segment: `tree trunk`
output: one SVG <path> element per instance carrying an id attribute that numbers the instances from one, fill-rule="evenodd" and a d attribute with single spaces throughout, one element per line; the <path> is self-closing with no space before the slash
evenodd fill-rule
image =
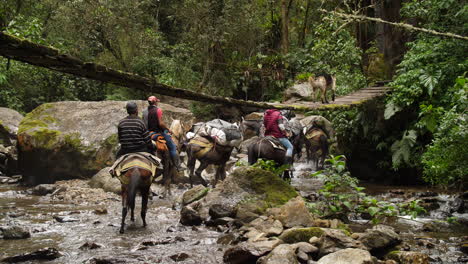
<path id="1" fill-rule="evenodd" d="M 305 46 L 305 36 L 307 32 L 308 26 L 309 13 L 310 9 L 311 1 L 307 1 L 307 3 L 303 21 L 302 30 L 300 31 L 298 43 L 299 47 L 304 48 Z"/>
<path id="2" fill-rule="evenodd" d="M 289 9 L 291 5 L 292 1 L 293 0 L 287 1 L 289 0 L 281 0 L 281 19 L 282 24 L 281 37 L 281 43 L 282 53 L 286 55 L 289 51 Z"/>

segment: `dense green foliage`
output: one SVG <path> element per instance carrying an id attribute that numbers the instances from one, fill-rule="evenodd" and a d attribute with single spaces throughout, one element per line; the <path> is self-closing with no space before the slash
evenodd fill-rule
<path id="1" fill-rule="evenodd" d="M 336 10 L 340 12 L 385 17 L 392 14 L 392 8 L 386 8 L 388 0 L 381 3 L 382 8 L 377 12 L 377 5 L 365 6 L 370 1 L 354 1 L 290 0 L 286 11 L 278 0 L 188 0 L 166 1 L 144 0 L 87 1 L 37 0 L 5 0 L 0 2 L 0 30 L 46 45 L 50 45 L 84 60 L 99 63 L 117 70 L 127 71 L 155 78 L 158 82 L 203 93 L 260 101 L 275 101 L 283 99 L 283 90 L 297 81 L 304 81 L 312 74 L 331 73 L 337 76 L 337 95 L 343 95 L 379 80 L 387 80 L 396 67 L 392 82 L 393 92 L 383 101 L 376 101 L 348 111 L 329 111 L 323 114 L 334 123 L 338 138 L 339 152 L 346 154 L 350 171 L 375 180 L 393 180 L 397 182 L 418 182 L 422 179 L 432 184 L 448 184 L 467 182 L 468 169 L 466 149 L 466 82 L 468 41 L 425 34 L 409 32 L 401 35 L 393 34 L 398 29 L 384 30 L 376 24 L 352 21 L 319 10 Z M 119 100 L 142 99 L 150 94 L 55 72 L 0 57 L 0 106 L 12 108 L 25 113 L 46 102 L 69 100 Z M 462 0 L 412 0 L 399 2 L 395 18 L 432 30 L 467 35 L 468 5 Z M 194 103 L 191 108 L 196 115 L 204 119 L 219 117 L 221 112 L 212 104 Z M 387 61 L 385 50 L 396 48 L 395 43 L 407 42 L 407 51 L 402 59 Z M 282 47 L 284 35 L 288 35 L 288 47 Z M 284 19 L 282 10 L 288 13 L 288 18 Z"/>
<path id="2" fill-rule="evenodd" d="M 6 0 L 0 4 L 1 30 L 42 44 L 51 45 L 87 61 L 97 62 L 118 70 L 122 70 L 156 78 L 161 83 L 212 94 L 255 100 L 281 100 L 283 90 L 294 82 L 297 76 L 303 74 L 330 72 L 347 81 L 339 83 L 338 93 L 343 94 L 366 85 L 360 66 L 362 52 L 356 45 L 352 28 L 340 29 L 340 20 L 315 10 L 322 4 L 318 1 L 293 1 L 289 9 L 291 16 L 289 23 L 290 39 L 289 53 L 281 53 L 281 6 L 279 1 L 252 1 L 218 0 L 200 1 L 186 0 L 182 1 L 124 0 L 112 1 Z M 68 100 L 120 100 L 145 98 L 145 94 L 107 84 L 86 80 L 0 58 L 0 85 L 2 89 L 0 104 L 26 113 L 44 102 Z M 192 108 L 201 116 L 216 116 L 213 105 L 196 105 Z M 331 0 L 325 7 L 332 9 L 340 4 Z"/>
<path id="3" fill-rule="evenodd" d="M 401 115 L 412 114 L 416 117 L 401 125 L 399 140 L 391 146 L 394 168 L 411 167 L 423 167 L 425 180 L 433 184 L 466 183 L 468 172 L 466 121 L 467 115 L 466 94 L 467 88 L 465 75 L 468 69 L 468 61 L 466 56 L 468 49 L 468 41 L 441 38 L 421 33 L 417 35 L 415 41 L 408 43 L 409 49 L 399 67 L 397 76 L 392 85 L 394 89 L 392 95 L 388 98 L 385 113 L 387 119 L 397 118 Z M 424 27 L 436 30 L 465 34 L 468 32 L 467 24 L 468 20 L 468 5 L 462 1 L 450 0 L 439 1 L 432 0 L 428 1 L 413 1 L 405 5 L 402 11 L 407 17 L 419 19 Z"/>

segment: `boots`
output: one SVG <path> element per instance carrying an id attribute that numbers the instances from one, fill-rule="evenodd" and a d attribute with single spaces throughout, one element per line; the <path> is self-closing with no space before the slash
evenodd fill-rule
<path id="1" fill-rule="evenodd" d="M 180 159 L 179 155 L 176 155 L 172 157 L 171 156 L 172 160 L 174 166 L 178 172 L 183 172 L 181 171 L 186 170 L 180 166 Z"/>
<path id="2" fill-rule="evenodd" d="M 293 159 L 292 156 L 285 156 L 285 160 L 284 163 L 290 165 L 294 164 L 293 163 Z"/>

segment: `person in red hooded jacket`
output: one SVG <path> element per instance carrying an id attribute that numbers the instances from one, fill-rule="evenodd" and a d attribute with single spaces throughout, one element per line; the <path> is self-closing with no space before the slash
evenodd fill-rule
<path id="1" fill-rule="evenodd" d="M 288 138 L 290 134 L 286 127 L 287 120 L 281 113 L 278 109 L 267 109 L 264 115 L 263 122 L 265 129 L 264 136 L 272 136 L 279 139 L 280 142 L 286 147 L 285 164 L 292 164 L 293 146 Z"/>

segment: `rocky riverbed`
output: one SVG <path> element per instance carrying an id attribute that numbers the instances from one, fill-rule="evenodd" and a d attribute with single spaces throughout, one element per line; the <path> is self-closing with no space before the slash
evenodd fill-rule
<path id="1" fill-rule="evenodd" d="M 295 198 L 284 204 L 283 197 L 267 198 L 278 203 L 277 208 L 259 210 L 255 194 L 251 189 L 235 189 L 244 182 L 229 178 L 215 189 L 208 190 L 200 186 L 188 192 L 190 186 L 182 184 L 173 187 L 174 195 L 164 200 L 157 195 L 163 189 L 154 183 L 152 189 L 155 194 L 149 204 L 147 228 L 142 228 L 137 200 L 136 222 L 132 224 L 128 218 L 126 233 L 122 235 L 118 233 L 121 216 L 121 201 L 117 194 L 90 187 L 87 180 L 60 181 L 54 184 L 27 188 L 14 184 L 0 184 L 0 226 L 3 236 L 0 240 L 0 259 L 11 261 L 24 260 L 28 263 L 39 263 L 34 258 L 49 259 L 50 263 L 260 263 L 350 263 L 337 261 L 342 258 L 353 259 L 358 263 L 464 263 L 468 260 L 465 255 L 468 230 L 464 222 L 454 225 L 436 218 L 453 209 L 454 202 L 460 195 L 444 194 L 411 189 L 379 190 L 382 199 L 403 199 L 417 195 L 427 203 L 433 202 L 433 212 L 416 219 L 400 219 L 384 225 L 373 226 L 366 220 L 356 219 L 347 226 L 337 219 L 317 219 L 308 214 L 302 198 Z M 310 195 L 320 188 L 320 181 L 306 177 L 305 166 L 302 174 L 299 166 L 292 184 L 304 196 Z M 236 210 L 230 205 L 240 202 Z M 463 220 L 462 213 L 450 212 L 457 215 Z M 243 171 L 243 175 L 249 175 L 249 171 Z"/>
<path id="2" fill-rule="evenodd" d="M 205 227 L 187 227 L 179 224 L 180 212 L 172 208 L 174 202 L 170 199 L 166 200 L 155 197 L 149 201 L 149 208 L 147 217 L 148 227 L 143 229 L 137 204 L 136 221 L 133 225 L 127 218 L 128 230 L 123 236 L 118 232 L 121 216 L 121 203 L 118 195 L 98 189 L 90 188 L 85 180 L 71 180 L 55 183 L 49 190 L 37 191 L 37 195 L 32 194 L 34 189 L 28 189 L 15 185 L 0 185 L 0 225 L 3 230 L 16 227 L 29 234 L 29 238 L 19 239 L 0 239 L 0 259 L 37 251 L 44 248 L 55 248 L 59 253 L 58 257 L 48 263 L 172 263 L 176 261 L 184 263 L 221 263 L 225 246 L 216 242 L 221 233 Z M 176 193 L 180 194 L 184 189 L 177 189 Z M 155 184 L 152 191 L 159 191 Z"/>

